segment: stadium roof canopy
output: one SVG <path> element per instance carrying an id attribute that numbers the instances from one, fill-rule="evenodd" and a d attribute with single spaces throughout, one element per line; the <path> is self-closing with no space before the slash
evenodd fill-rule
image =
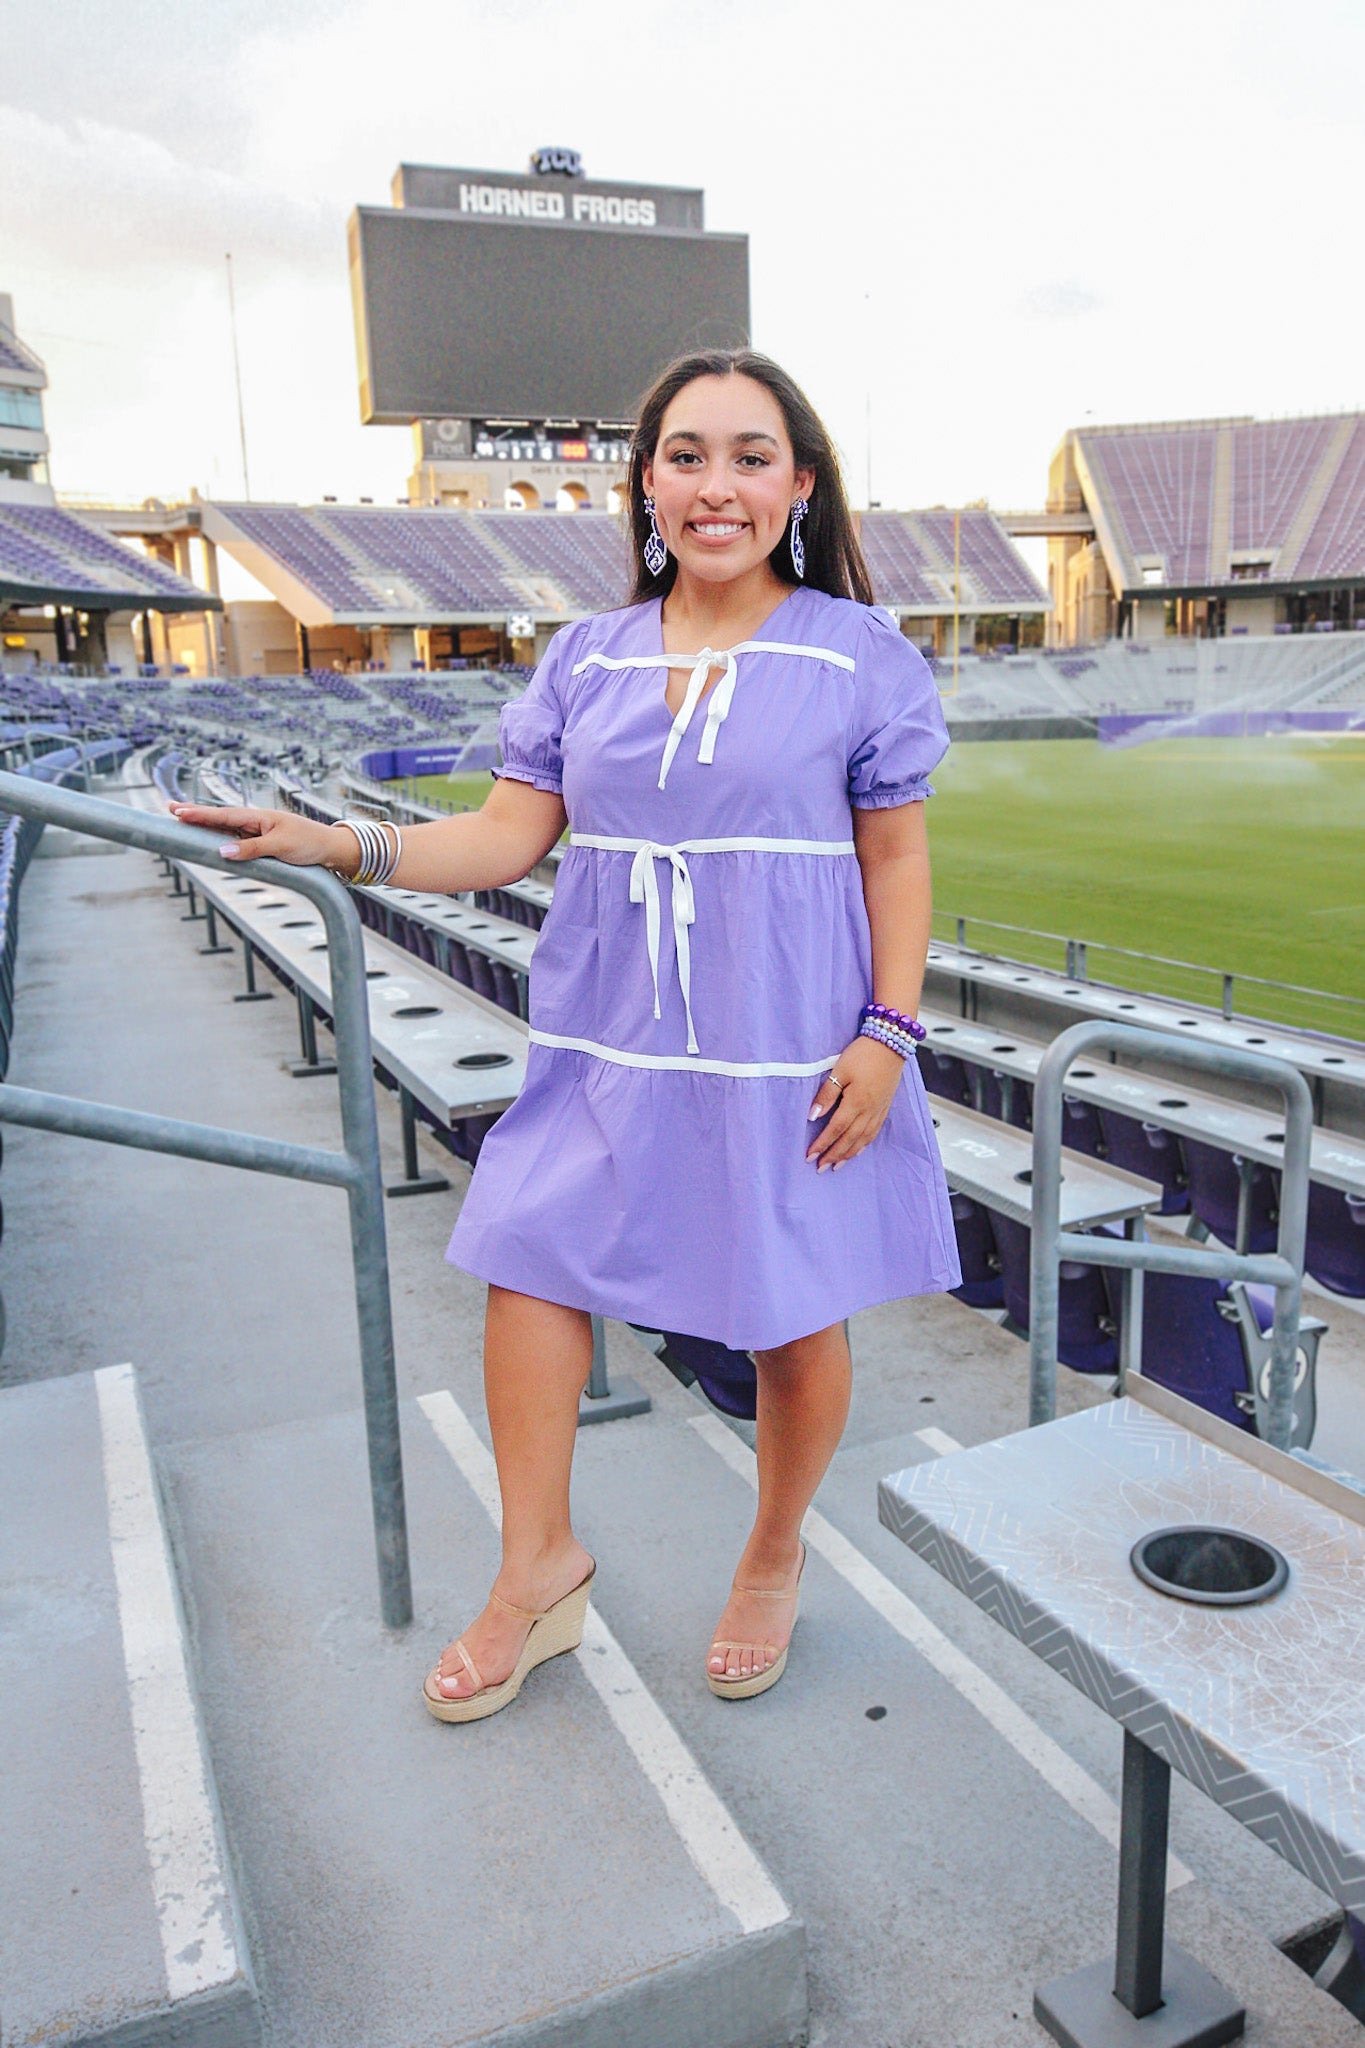
<path id="1" fill-rule="evenodd" d="M 95 525 L 64 509 L 47 505 L 0 501 L 0 604 L 38 608 L 50 604 L 76 607 L 85 612 L 153 610 L 161 612 L 199 612 L 221 608 L 221 602 L 151 557 L 139 555 Z"/>
<path id="2" fill-rule="evenodd" d="M 1072 430 L 1059 453 L 1064 465 L 1068 455 L 1116 592 L 1124 597 L 1158 594 L 1192 596 L 1249 583 L 1266 592 L 1309 585 L 1365 583 L 1365 413 L 1269 421 L 1247 418 Z"/>
<path id="3" fill-rule="evenodd" d="M 519 613 L 550 623 L 622 605 L 629 589 L 627 551 L 618 519 L 602 512 L 492 512 L 437 508 L 316 507 L 206 502 L 201 512 L 203 535 L 241 562 L 305 627 L 388 624 L 414 627 L 486 623 Z M 862 535 L 878 601 L 908 616 L 939 616 L 953 611 L 956 572 L 962 612 L 1018 615 L 1048 610 L 1046 595 L 993 515 L 977 508 L 960 514 L 958 569 L 954 568 L 954 512 L 941 509 L 916 513 L 875 512 L 862 515 Z"/>

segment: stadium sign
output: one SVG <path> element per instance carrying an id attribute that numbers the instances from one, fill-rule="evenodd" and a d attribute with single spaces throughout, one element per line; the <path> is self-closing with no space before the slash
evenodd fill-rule
<path id="1" fill-rule="evenodd" d="M 620 232 L 670 228 L 697 235 L 704 231 L 703 193 L 698 189 L 648 186 L 588 180 L 578 171 L 568 189 L 561 178 L 473 169 L 401 165 L 393 178 L 392 196 L 395 207 L 454 213 L 468 219 Z"/>

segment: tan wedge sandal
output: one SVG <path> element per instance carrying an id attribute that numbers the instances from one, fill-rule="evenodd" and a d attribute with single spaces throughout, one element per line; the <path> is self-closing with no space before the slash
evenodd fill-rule
<path id="1" fill-rule="evenodd" d="M 777 1653 L 773 1662 L 762 1670 L 743 1678 L 725 1678 L 705 1671 L 712 1694 L 724 1699 L 743 1699 L 757 1696 L 777 1684 L 786 1668 L 790 1635 L 787 1644 Z M 806 1547 L 803 1542 L 795 1587 L 790 1590 L 735 1587 L 735 1591 L 756 1597 L 793 1602 L 799 1608 L 801 1581 L 806 1560 Z M 760 1647 L 766 1651 L 772 1646 L 766 1643 L 755 1645 L 751 1641 L 735 1642 L 715 1638 L 708 1652 L 708 1667 L 711 1653 L 732 1648 Z M 793 1611 L 792 1634 L 795 1629 L 797 1614 Z"/>
<path id="2" fill-rule="evenodd" d="M 515 1699 L 530 1671 L 547 1660 L 578 1648 L 582 1638 L 591 1584 L 595 1574 L 595 1563 L 584 1579 L 550 1608 L 539 1613 L 521 1609 L 492 1591 L 490 1600 L 508 1614 L 532 1624 L 515 1667 L 506 1680 L 490 1685 L 484 1681 L 461 1638 L 453 1645 L 478 1690 L 459 1698 L 448 1698 L 439 1691 L 440 1671 L 439 1661 L 425 1681 L 422 1696 L 429 1713 L 444 1722 L 467 1722 L 484 1718 L 501 1710 Z"/>

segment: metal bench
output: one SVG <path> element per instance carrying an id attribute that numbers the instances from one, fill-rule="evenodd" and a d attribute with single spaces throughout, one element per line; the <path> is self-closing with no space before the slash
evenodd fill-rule
<path id="1" fill-rule="evenodd" d="M 1351 1487 L 1135 1377 L 1127 1399 L 930 1462 L 883 1479 L 878 1500 L 882 1523 L 1125 1728 L 1116 1955 L 1037 1989 L 1033 2009 L 1045 2028 L 1068 2048 L 1215 2048 L 1242 2033 L 1245 2013 L 1213 1975 L 1164 1939 L 1170 1768 L 1173 1766 L 1357 1917 L 1365 1911 L 1365 1634 L 1360 1630 L 1360 1588 L 1365 1585 L 1365 1499 Z M 1179 1584 L 1159 1586 L 1129 1560 L 1142 1542 L 1158 1532 L 1230 1531 L 1274 1547 L 1287 1562 L 1288 1576 L 1278 1591 L 1267 1563 L 1261 1586 L 1270 1590 L 1251 1603 L 1203 1605 L 1196 1545 L 1190 1546 Z M 1237 1543 L 1203 1552 L 1215 1589 L 1259 1592 L 1249 1554 Z"/>
<path id="2" fill-rule="evenodd" d="M 418 1104 L 443 1132 L 453 1132 L 469 1119 L 494 1116 L 514 1100 L 524 1080 L 528 1039 L 524 1023 L 368 930 L 364 940 L 371 1032 L 376 1063 L 398 1086 L 402 1122 L 405 1175 L 387 1190 L 391 1196 L 447 1187 L 445 1177 L 420 1170 L 415 1143 Z M 307 905 L 288 891 L 263 883 L 247 872 L 230 878 L 205 869 L 185 869 L 196 890 L 237 931 L 245 947 L 265 957 L 295 991 L 299 1006 L 302 1057 L 292 1070 L 298 1076 L 332 1072 L 331 1063 L 317 1056 L 316 1017 L 331 1018 L 331 993 L 325 932 Z"/>

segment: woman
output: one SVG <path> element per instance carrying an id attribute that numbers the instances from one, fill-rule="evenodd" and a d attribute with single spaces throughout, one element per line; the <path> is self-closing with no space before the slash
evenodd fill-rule
<path id="1" fill-rule="evenodd" d="M 501 714 L 502 770 L 481 812 L 404 830 L 321 825 L 289 814 L 176 806 L 180 818 L 233 830 L 232 859 L 275 858 L 452 894 L 520 879 L 572 828 L 532 975 L 531 1042 L 524 1091 L 487 1138 L 447 1256 L 489 1284 L 484 1381 L 503 1504 L 503 1559 L 487 1606 L 427 1677 L 423 1698 L 438 1719 L 477 1720 L 509 1703 L 532 1666 L 578 1644 L 595 1564 L 571 1530 L 569 1484 L 579 1399 L 591 1362 L 590 1312 L 707 1337 L 757 1355 L 759 1508 L 704 1668 L 713 1693 L 739 1699 L 765 1691 L 784 1671 L 804 1560 L 799 1528 L 847 1420 L 851 1372 L 843 1320 L 861 1307 L 958 1283 L 951 1215 L 912 1041 L 931 921 L 923 800 L 947 739 L 930 671 L 872 598 L 830 438 L 792 380 L 762 355 L 714 351 L 684 358 L 665 371 L 643 404 L 627 485 L 636 583 L 628 606 L 559 631 L 525 695 Z"/>

